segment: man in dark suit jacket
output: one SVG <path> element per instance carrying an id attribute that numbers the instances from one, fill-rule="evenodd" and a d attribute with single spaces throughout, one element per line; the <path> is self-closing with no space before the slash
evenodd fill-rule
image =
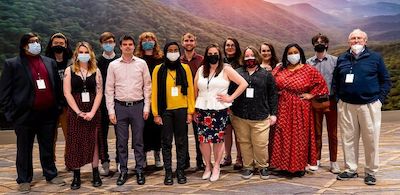
<path id="1" fill-rule="evenodd" d="M 58 178 L 53 156 L 54 152 L 53 143 L 57 121 L 61 106 L 62 96 L 60 85 L 61 80 L 58 74 L 55 61 L 40 54 L 41 49 L 39 37 L 33 33 L 27 33 L 21 37 L 19 48 L 20 52 L 18 56 L 5 61 L 4 68 L 0 80 L 0 108 L 4 109 L 6 119 L 12 123 L 17 137 L 17 153 L 16 164 L 18 177 L 16 181 L 19 185 L 19 191 L 29 191 L 33 175 L 32 152 L 35 135 L 37 135 L 40 153 L 40 159 L 44 175 L 48 183 L 57 184 L 65 184 L 64 181 Z"/>

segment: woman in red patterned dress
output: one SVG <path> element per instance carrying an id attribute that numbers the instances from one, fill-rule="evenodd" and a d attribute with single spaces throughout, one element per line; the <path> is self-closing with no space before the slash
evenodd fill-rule
<path id="1" fill-rule="evenodd" d="M 303 176 L 305 173 L 305 167 L 309 164 L 316 164 L 317 157 L 314 126 L 311 101 L 314 96 L 328 94 L 327 86 L 324 79 L 316 69 L 307 64 L 305 64 L 306 60 L 303 49 L 297 44 L 289 44 L 285 49 L 282 60 L 282 65 L 277 67 L 273 70 L 279 95 L 278 106 L 278 112 L 276 128 L 274 133 L 271 158 L 270 161 L 271 166 L 283 171 L 287 171 L 297 176 Z"/>
<path id="2" fill-rule="evenodd" d="M 86 42 L 79 42 L 73 54 L 73 64 L 65 69 L 64 77 L 65 76 L 63 84 L 64 90 L 64 94 L 69 106 L 67 112 L 67 122 L 68 128 L 66 140 L 66 152 L 65 161 L 66 167 L 74 171 L 74 176 L 71 185 L 71 190 L 79 189 L 81 184 L 80 175 L 80 167 L 92 162 L 93 176 L 92 186 L 97 187 L 102 185 L 98 170 L 99 158 L 104 156 L 101 149 L 102 143 L 101 144 L 102 136 L 100 127 L 101 123 L 100 111 L 99 108 L 103 94 L 103 87 L 101 74 L 99 69 L 97 68 L 95 56 L 91 46 Z"/>

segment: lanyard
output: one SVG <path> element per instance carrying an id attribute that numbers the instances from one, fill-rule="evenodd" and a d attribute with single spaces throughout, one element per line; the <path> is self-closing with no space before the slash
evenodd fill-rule
<path id="1" fill-rule="evenodd" d="M 216 72 L 214 72 L 214 73 L 211 77 L 210 79 L 210 75 L 208 78 L 207 76 L 207 91 L 209 89 L 209 85 L 211 81 L 215 76 Z"/>
<path id="2" fill-rule="evenodd" d="M 170 71 L 168 71 L 168 73 L 174 81 L 174 86 L 176 86 L 176 77 L 173 77 Z"/>
<path id="3" fill-rule="evenodd" d="M 85 93 L 86 91 L 86 80 L 88 75 L 88 71 L 86 71 L 86 75 L 84 76 L 81 70 L 80 71 L 83 81 L 83 86 Z"/>

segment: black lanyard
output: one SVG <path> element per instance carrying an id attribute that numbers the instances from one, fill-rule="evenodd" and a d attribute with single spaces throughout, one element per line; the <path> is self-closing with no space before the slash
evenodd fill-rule
<path id="1" fill-rule="evenodd" d="M 174 86 L 176 86 L 176 77 L 177 76 L 173 77 L 170 71 L 168 71 L 168 73 L 174 81 Z"/>
<path id="2" fill-rule="evenodd" d="M 88 71 L 86 71 L 86 76 L 83 76 L 83 74 L 81 70 L 80 71 L 82 77 L 83 83 L 83 88 L 85 93 L 86 91 L 86 82 L 88 74 Z"/>
<path id="3" fill-rule="evenodd" d="M 215 76 L 216 72 L 214 72 L 214 73 L 211 77 L 211 79 L 209 75 L 207 78 L 207 91 L 209 89 L 209 85 L 211 81 Z"/>

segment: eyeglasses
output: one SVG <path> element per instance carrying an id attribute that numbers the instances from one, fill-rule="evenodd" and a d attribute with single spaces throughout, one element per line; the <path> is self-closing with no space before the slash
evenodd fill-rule
<path id="1" fill-rule="evenodd" d="M 235 48 L 235 45 L 233 44 L 226 44 L 226 46 L 224 47 L 231 48 Z"/>

